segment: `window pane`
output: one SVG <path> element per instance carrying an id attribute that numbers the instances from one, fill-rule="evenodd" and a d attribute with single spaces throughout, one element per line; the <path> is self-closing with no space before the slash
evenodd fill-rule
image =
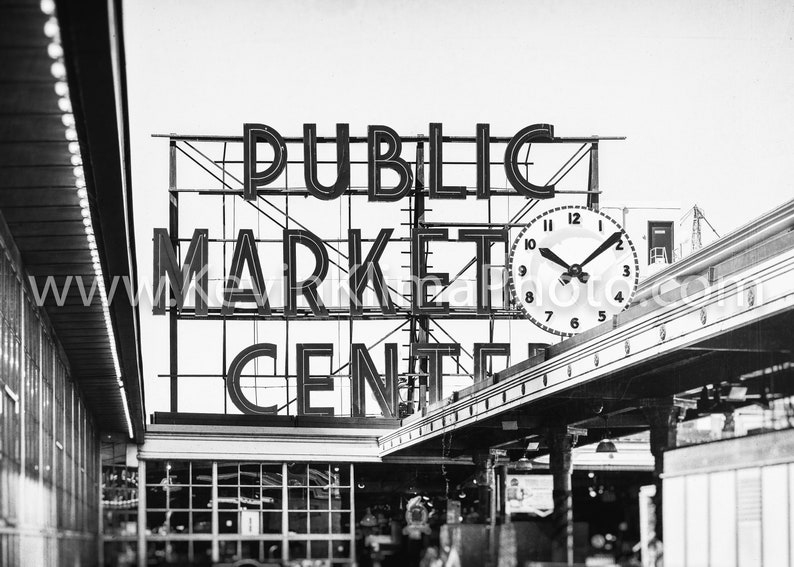
<path id="1" fill-rule="evenodd" d="M 347 540 L 334 540 L 332 543 L 332 556 L 335 558 L 350 558 L 350 542 Z"/>
<path id="2" fill-rule="evenodd" d="M 306 486 L 308 481 L 306 464 L 294 463 L 288 465 L 287 469 L 288 471 L 288 484 L 291 486 Z"/>
<path id="3" fill-rule="evenodd" d="M 350 533 L 350 512 L 335 512 L 330 514 L 331 522 L 331 532 L 340 534 L 345 533 Z"/>
<path id="4" fill-rule="evenodd" d="M 218 518 L 219 526 L 218 524 L 219 533 L 238 533 L 238 512 L 218 512 Z"/>
<path id="5" fill-rule="evenodd" d="M 192 532 L 195 533 L 207 534 L 212 533 L 211 512 L 193 512 L 192 515 L 193 528 Z"/>
<path id="6" fill-rule="evenodd" d="M 277 510 L 282 508 L 282 492 L 281 488 L 276 489 L 268 488 L 263 488 L 261 491 L 261 501 L 263 509 L 272 510 Z"/>
<path id="7" fill-rule="evenodd" d="M 329 517 L 328 513 L 315 513 L 309 513 L 310 529 L 311 533 L 315 533 L 326 534 L 329 532 Z"/>
<path id="8" fill-rule="evenodd" d="M 310 544 L 311 557 L 314 559 L 325 559 L 329 558 L 329 541 L 311 541 Z"/>
<path id="9" fill-rule="evenodd" d="M 211 485 L 212 481 L 212 468 L 211 463 L 199 462 L 194 462 L 191 469 L 192 479 L 192 484 L 202 484 Z"/>
<path id="10" fill-rule="evenodd" d="M 253 485 L 258 486 L 260 483 L 260 466 L 257 464 L 244 464 L 240 466 L 240 485 Z"/>
<path id="11" fill-rule="evenodd" d="M 238 464 L 218 464 L 218 481 L 219 485 L 238 485 L 239 481 Z"/>
<path id="12" fill-rule="evenodd" d="M 289 508 L 295 510 L 303 510 L 307 509 L 307 488 L 289 488 Z"/>
<path id="13" fill-rule="evenodd" d="M 280 534 L 282 531 L 282 512 L 263 512 L 262 517 L 262 533 L 267 534 Z"/>
<path id="14" fill-rule="evenodd" d="M 337 510 L 350 510 L 350 489 L 339 489 L 332 491 L 331 497 L 331 508 Z"/>
<path id="15" fill-rule="evenodd" d="M 303 559 L 308 557 L 307 541 L 289 541 L 289 555 L 290 559 Z"/>
<path id="16" fill-rule="evenodd" d="M 191 487 L 192 495 L 192 508 L 195 510 L 207 510 L 211 508 L 212 488 L 210 487 L 200 486 L 200 487 Z"/>
<path id="17" fill-rule="evenodd" d="M 309 488 L 309 509 L 316 509 L 327 510 L 329 507 L 329 490 L 326 486 L 325 488 Z"/>
<path id="18" fill-rule="evenodd" d="M 289 532 L 298 533 L 308 533 L 307 524 L 307 514 L 304 512 L 296 512 L 294 513 L 289 513 L 288 519 L 289 523 Z"/>

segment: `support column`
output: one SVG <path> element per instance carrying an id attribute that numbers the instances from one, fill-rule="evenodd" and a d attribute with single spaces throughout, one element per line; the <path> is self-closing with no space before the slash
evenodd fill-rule
<path id="1" fill-rule="evenodd" d="M 143 460 L 138 460 L 138 489 L 137 493 L 138 499 L 137 534 L 137 563 L 138 567 L 147 567 L 146 515 L 147 504 L 146 499 L 146 469 L 147 461 Z"/>
<path id="2" fill-rule="evenodd" d="M 566 563 L 573 566 L 573 518 L 571 481 L 573 440 L 565 425 L 559 425 L 549 429 L 547 433 L 547 442 L 550 453 L 549 469 L 553 477 L 553 490 L 554 510 L 552 514 L 553 531 L 552 548 L 552 561 L 558 563 Z"/>
<path id="3" fill-rule="evenodd" d="M 661 476 L 664 471 L 664 451 L 677 447 L 677 435 L 679 423 L 685 409 L 669 402 L 662 405 L 655 405 L 643 408 L 645 415 L 648 420 L 650 428 L 650 449 L 654 459 L 654 480 L 656 488 L 656 493 L 653 499 L 655 510 L 655 531 L 656 539 L 663 542 L 663 484 Z"/>

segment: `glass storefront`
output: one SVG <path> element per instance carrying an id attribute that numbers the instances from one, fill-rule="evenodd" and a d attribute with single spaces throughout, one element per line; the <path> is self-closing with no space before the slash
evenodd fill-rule
<path id="1" fill-rule="evenodd" d="M 104 531 L 106 564 L 133 564 L 137 539 L 138 514 L 145 514 L 145 548 L 148 564 L 209 564 L 215 561 L 230 563 L 246 559 L 279 564 L 307 560 L 323 565 L 349 565 L 354 561 L 353 500 L 353 464 L 215 462 L 174 460 L 141 462 L 137 470 L 124 467 L 106 467 L 103 472 L 104 484 Z M 138 483 L 145 478 L 145 489 L 139 493 Z"/>
<path id="2" fill-rule="evenodd" d="M 78 388 L 72 381 L 48 323 L 31 301 L 18 271 L 0 242 L 0 495 L 0 565 L 92 564 L 97 553 L 98 521 L 98 441 L 94 425 L 86 410 Z"/>

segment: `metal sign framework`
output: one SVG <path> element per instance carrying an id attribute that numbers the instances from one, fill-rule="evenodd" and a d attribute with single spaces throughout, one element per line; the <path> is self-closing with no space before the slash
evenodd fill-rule
<path id="1" fill-rule="evenodd" d="M 208 238 L 209 243 L 220 243 L 223 247 L 223 280 L 228 276 L 227 247 L 235 243 L 236 238 L 227 238 L 227 206 L 252 207 L 259 219 L 281 229 L 293 227 L 310 230 L 296 218 L 295 210 L 308 194 L 307 189 L 290 182 L 287 170 L 283 188 L 266 187 L 257 189 L 256 200 L 244 200 L 243 181 L 238 171 L 242 160 L 230 159 L 230 152 L 242 146 L 243 137 L 175 135 L 155 135 L 169 139 L 169 235 L 178 259 L 184 254 L 180 247 L 191 240 L 180 235 L 180 202 L 190 195 L 221 196 L 223 209 L 223 238 Z M 234 320 L 258 320 L 262 318 L 255 308 L 238 308 L 230 315 L 210 306 L 205 316 L 200 316 L 190 307 L 179 309 L 170 306 L 166 308 L 169 318 L 170 365 L 168 374 L 159 375 L 170 379 L 170 410 L 179 412 L 179 378 L 210 377 L 227 378 L 227 322 Z M 495 325 L 500 321 L 523 319 L 521 312 L 510 303 L 509 293 L 503 293 L 502 305 L 491 307 L 486 314 L 470 307 L 450 305 L 448 312 L 429 315 L 416 313 L 411 307 L 417 300 L 415 286 L 406 294 L 388 286 L 400 301 L 391 315 L 376 309 L 366 309 L 356 314 L 342 308 L 328 306 L 328 318 L 347 323 L 351 343 L 355 320 L 388 319 L 399 322 L 392 330 L 366 345 L 371 350 L 407 327 L 409 344 L 457 342 L 453 337 L 455 321 L 474 320 L 489 320 L 489 343 L 493 343 Z M 522 199 L 523 204 L 505 223 L 492 220 L 490 197 L 485 222 L 428 221 L 428 192 L 425 182 L 425 146 L 430 141 L 428 136 L 400 137 L 403 145 L 415 145 L 415 159 L 408 162 L 415 172 L 414 183 L 407 200 L 408 206 L 399 209 L 407 218 L 399 225 L 408 231 L 407 235 L 392 236 L 391 241 L 409 249 L 403 252 L 414 262 L 422 262 L 426 268 L 431 254 L 426 242 L 420 242 L 422 249 L 416 250 L 412 232 L 421 228 L 496 229 L 509 230 L 524 226 L 528 216 L 539 203 L 537 199 Z M 186 374 L 179 371 L 179 322 L 198 319 L 222 321 L 222 373 Z M 576 145 L 576 149 L 548 180 L 546 186 L 560 182 L 586 158 L 588 167 L 586 188 L 574 190 L 557 190 L 557 194 L 584 195 L 588 206 L 597 209 L 600 195 L 598 161 L 599 141 L 622 139 L 601 137 L 555 138 L 550 143 Z M 407 372 L 399 372 L 400 415 L 410 414 L 428 404 L 428 358 L 420 349 L 412 348 L 407 357 Z M 457 371 L 477 381 L 490 373 L 490 357 L 460 347 L 455 354 Z M 216 187 L 199 188 L 179 185 L 178 165 L 184 161 Z M 310 319 L 311 311 L 301 307 L 293 317 L 282 308 L 273 307 L 268 319 L 283 320 L 285 344 L 289 345 L 290 321 Z M 354 201 L 368 194 L 366 188 L 352 183 L 341 199 L 346 206 L 348 226 L 353 226 Z M 346 273 L 348 257 L 335 240 L 324 240 L 330 263 Z M 436 299 L 476 264 L 473 256 L 445 285 L 434 291 L 432 299 Z M 477 138 L 443 136 L 442 141 L 449 144 L 476 144 Z M 284 356 L 283 375 L 270 376 L 288 381 L 296 376 L 290 371 L 290 356 Z M 329 372 L 331 377 L 346 377 L 351 365 L 350 360 Z M 506 188 L 491 188 L 492 198 L 518 197 Z M 474 166 L 474 160 L 447 160 L 442 165 L 459 166 Z M 527 143 L 522 165 L 528 178 L 531 144 Z M 283 138 L 288 147 L 304 144 L 303 137 Z M 366 167 L 367 159 L 350 159 L 351 167 Z M 366 144 L 367 137 L 349 137 L 350 145 Z M 290 406 L 297 400 L 291 399 L 277 411 L 290 415 Z M 511 138 L 492 137 L 490 144 L 508 144 Z M 319 145 L 336 143 L 335 137 L 316 138 Z M 510 241 L 509 237 L 504 244 L 502 267 L 506 264 Z M 475 196 L 476 187 L 465 186 L 466 196 Z M 473 364 L 472 372 L 460 359 L 461 354 Z M 318 164 L 326 166 L 337 163 L 332 160 L 318 160 Z M 301 164 L 301 160 L 288 160 L 287 165 Z M 490 167 L 503 163 L 489 160 Z M 277 198 L 283 198 L 283 207 L 276 203 Z M 262 242 L 274 240 L 256 239 Z"/>

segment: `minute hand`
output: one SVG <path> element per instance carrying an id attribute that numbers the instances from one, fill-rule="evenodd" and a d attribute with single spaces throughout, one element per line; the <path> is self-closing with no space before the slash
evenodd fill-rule
<path id="1" fill-rule="evenodd" d="M 582 267 L 599 255 L 619 241 L 621 240 L 622 234 L 621 232 L 615 232 L 585 259 L 580 265 Z"/>

